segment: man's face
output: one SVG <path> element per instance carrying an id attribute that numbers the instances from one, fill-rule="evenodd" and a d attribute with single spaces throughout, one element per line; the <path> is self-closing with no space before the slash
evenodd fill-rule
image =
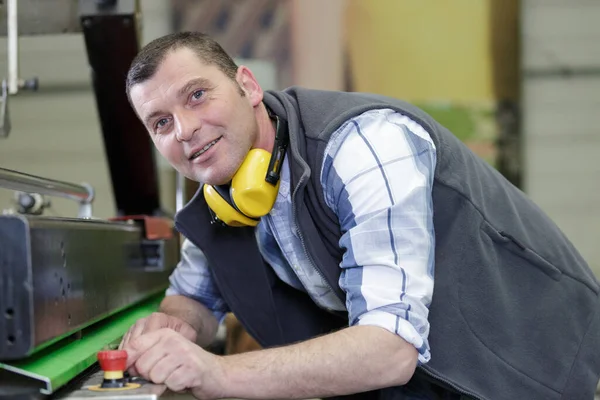
<path id="1" fill-rule="evenodd" d="M 231 179 L 255 141 L 258 135 L 255 108 L 262 99 L 262 93 L 253 92 L 242 95 L 241 90 L 245 90 L 247 79 L 253 79 L 251 72 L 241 66 L 234 82 L 215 66 L 206 64 L 189 48 L 181 48 L 168 54 L 152 78 L 142 83 L 133 86 L 130 93 L 133 105 L 135 110 L 149 132 L 154 143 L 159 151 L 180 173 L 193 180 L 214 185 L 227 183 Z"/>

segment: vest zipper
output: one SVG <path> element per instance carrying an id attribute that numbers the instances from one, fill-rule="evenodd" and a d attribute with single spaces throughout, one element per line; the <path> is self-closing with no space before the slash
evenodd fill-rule
<path id="1" fill-rule="evenodd" d="M 294 200 L 296 196 L 298 191 L 306 179 L 307 175 L 303 173 L 298 182 L 294 188 L 292 194 L 292 205 L 293 223 L 293 227 L 297 234 L 300 240 L 305 255 L 310 264 L 320 277 L 327 287 L 333 294 L 336 297 L 345 305 L 345 300 L 338 297 L 335 290 L 332 287 L 321 271 L 316 265 L 312 257 L 307 250 L 305 240 L 303 235 L 298 225 L 297 218 L 297 206 Z M 309 167 L 304 160 L 300 157 L 297 151 L 294 147 L 290 146 L 292 152 L 301 162 L 305 170 Z M 329 311 L 335 311 L 334 309 Z"/>
<path id="2" fill-rule="evenodd" d="M 446 379 L 435 374 L 424 367 L 418 367 L 423 373 L 436 381 L 440 382 L 450 388 L 457 392 L 462 396 L 467 396 L 474 400 L 485 400 L 485 399 L 476 395 L 471 392 L 467 391 L 450 381 Z"/>
<path id="3" fill-rule="evenodd" d="M 307 259 L 310 263 L 312 268 L 315 270 L 322 280 L 322 281 L 326 286 L 334 295 L 337 298 L 344 304 L 344 300 L 339 298 L 323 274 L 314 262 L 312 257 L 307 250 L 304 238 L 300 230 L 296 221 L 296 211 L 294 206 L 293 208 L 294 228 L 300 240 L 302 245 L 303 251 Z M 336 311 L 335 309 L 330 311 Z"/>

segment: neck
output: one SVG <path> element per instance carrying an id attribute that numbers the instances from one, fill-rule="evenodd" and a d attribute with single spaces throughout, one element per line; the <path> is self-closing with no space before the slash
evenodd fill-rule
<path id="1" fill-rule="evenodd" d="M 258 133 L 257 138 L 252 148 L 259 148 L 271 152 L 273 151 L 274 142 L 275 138 L 275 127 L 274 123 L 270 118 L 265 106 L 262 102 L 256 110 L 257 114 Z"/>

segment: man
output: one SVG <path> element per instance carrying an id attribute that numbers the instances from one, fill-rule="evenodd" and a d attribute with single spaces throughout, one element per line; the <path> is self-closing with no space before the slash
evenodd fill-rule
<path id="1" fill-rule="evenodd" d="M 160 312 L 137 322 L 122 339 L 132 372 L 177 391 L 187 389 L 200 398 L 302 398 L 352 395 L 356 398 L 401 399 L 515 399 L 592 398 L 599 372 L 600 318 L 598 314 L 598 283 L 584 261 L 558 228 L 524 195 L 421 110 L 397 100 L 369 94 L 328 92 L 294 88 L 281 92 L 263 92 L 249 68 L 236 65 L 212 39 L 199 33 L 178 33 L 148 43 L 133 62 L 127 80 L 127 91 L 132 105 L 161 154 L 180 172 L 204 186 L 177 216 L 176 225 L 187 239 Z M 201 349 L 213 339 L 219 320 L 231 310 L 265 349 L 239 355 L 217 356 Z M 260 174 L 252 162 L 261 151 L 271 155 L 271 164 Z M 272 201 L 255 201 L 252 193 L 265 193 L 274 192 Z"/>

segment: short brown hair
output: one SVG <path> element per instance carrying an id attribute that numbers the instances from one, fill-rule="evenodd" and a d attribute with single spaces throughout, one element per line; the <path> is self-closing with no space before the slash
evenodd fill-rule
<path id="1" fill-rule="evenodd" d="M 183 47 L 187 47 L 195 52 L 201 60 L 208 64 L 216 65 L 226 76 L 235 81 L 238 66 L 216 41 L 206 34 L 197 32 L 178 32 L 155 39 L 142 48 L 133 60 L 127 75 L 126 82 L 126 92 L 129 99 L 132 86 L 142 83 L 152 77 L 168 53 Z"/>

